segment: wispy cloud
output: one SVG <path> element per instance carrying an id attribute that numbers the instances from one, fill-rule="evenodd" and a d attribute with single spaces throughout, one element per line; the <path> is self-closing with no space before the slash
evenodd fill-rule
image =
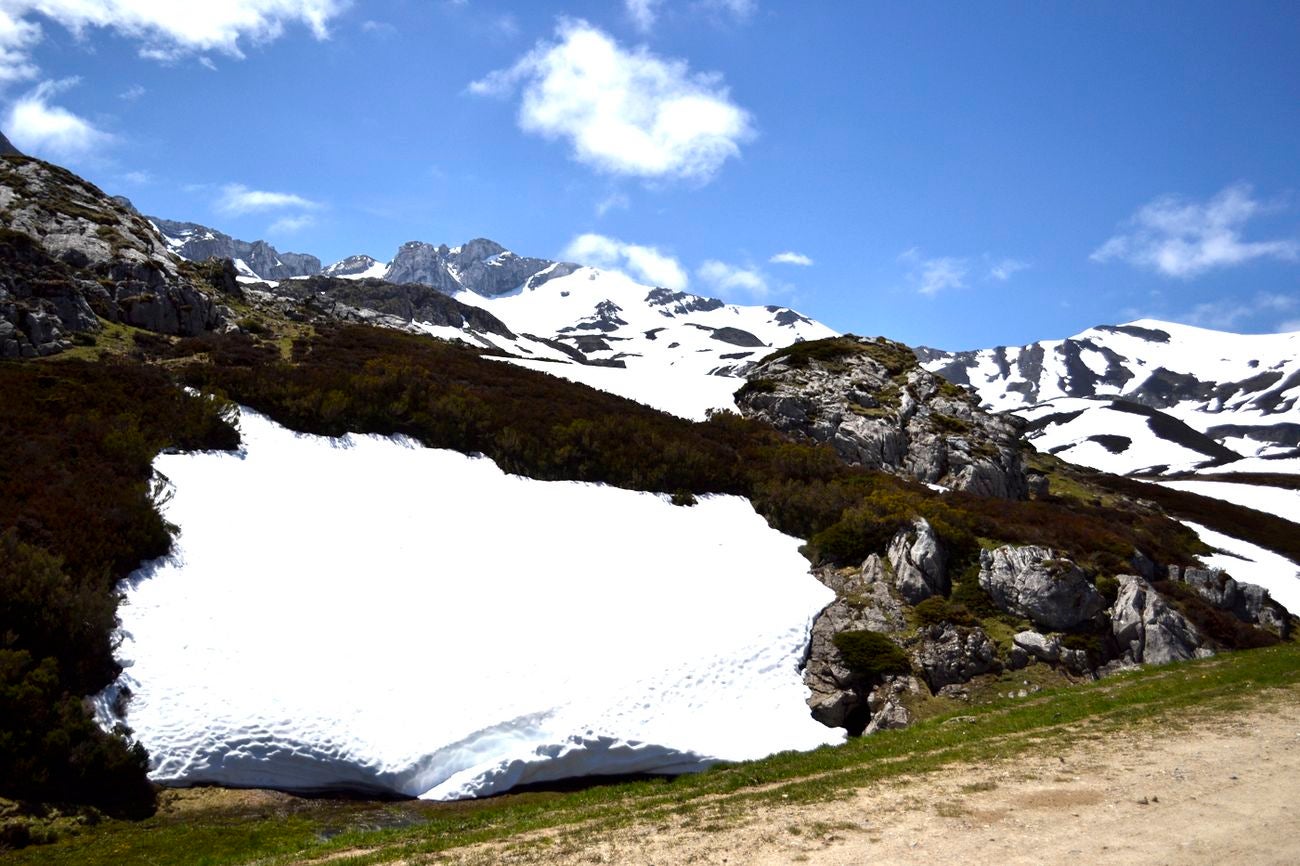
<path id="1" fill-rule="evenodd" d="M 272 234 L 288 234 L 295 233 L 316 224 L 316 217 L 310 214 L 302 214 L 300 215 L 283 217 L 272 223 L 268 230 Z"/>
<path id="2" fill-rule="evenodd" d="M 1127 320 L 1148 318 L 1168 320 L 1201 327 L 1222 330 L 1235 330 L 1247 327 L 1271 329 L 1281 332 L 1300 329 L 1300 320 L 1289 315 L 1300 308 L 1300 297 L 1279 293 L 1262 292 L 1252 295 L 1223 298 L 1202 302 L 1182 311 L 1169 311 L 1162 301 L 1162 294 L 1153 293 L 1151 308 L 1130 307 L 1121 311 L 1121 317 Z"/>
<path id="3" fill-rule="evenodd" d="M 637 29 L 644 33 L 648 32 L 653 29 L 658 17 L 658 9 L 662 4 L 663 0 L 624 0 L 624 4 L 627 15 Z"/>
<path id="4" fill-rule="evenodd" d="M 648 283 L 678 291 L 686 288 L 689 283 L 689 278 L 677 259 L 655 247 L 626 243 L 617 239 L 594 233 L 587 233 L 574 238 L 562 254 L 563 258 L 594 267 L 625 271 L 635 278 Z"/>
<path id="5" fill-rule="evenodd" d="M 741 290 L 756 298 L 766 298 L 770 293 L 769 281 L 757 268 L 737 266 L 716 260 L 706 260 L 696 271 L 698 277 L 719 292 Z"/>
<path id="6" fill-rule="evenodd" d="M 630 207 L 630 201 L 627 195 L 621 192 L 616 192 L 610 194 L 596 204 L 596 210 L 597 216 L 602 217 L 612 210 L 618 209 L 622 210 Z"/>
<path id="7" fill-rule="evenodd" d="M 70 78 L 59 81 L 46 81 L 16 100 L 11 106 L 5 118 L 4 127 L 15 146 L 27 153 L 54 158 L 75 158 L 85 156 L 109 144 L 114 139 L 111 135 L 99 129 L 89 121 L 64 108 L 50 103 L 51 97 L 78 84 L 80 79 Z"/>
<path id="8" fill-rule="evenodd" d="M 928 258 L 922 256 L 918 248 L 912 247 L 900 254 L 899 261 L 909 266 L 907 280 L 920 295 L 932 296 L 944 290 L 965 288 L 970 266 L 967 259 L 951 256 Z"/>
<path id="9" fill-rule="evenodd" d="M 542 42 L 510 68 L 496 71 L 468 86 L 471 93 L 505 97 L 522 90 L 518 119 L 521 130 L 551 139 L 562 138 L 569 141 L 574 159 L 605 172 L 649 178 L 709 181 L 728 159 L 739 156 L 741 144 L 753 137 L 750 114 L 734 103 L 718 75 L 692 73 L 685 61 L 659 57 L 645 48 L 627 50 L 598 28 L 580 20 L 565 20 L 557 28 L 555 42 Z"/>
<path id="10" fill-rule="evenodd" d="M 1290 333 L 1300 331 L 1300 318 L 1297 318 L 1284 321 L 1279 324 L 1277 328 L 1277 333 Z"/>
<path id="11" fill-rule="evenodd" d="M 1125 231 L 1110 238 L 1090 256 L 1094 262 L 1118 260 L 1172 277 L 1191 278 L 1213 269 L 1228 267 L 1263 258 L 1293 261 L 1300 257 L 1300 242 L 1289 238 L 1259 241 L 1243 241 L 1242 230 L 1252 218 L 1273 209 L 1254 198 L 1250 185 L 1239 183 L 1225 188 L 1207 202 L 1200 203 L 1173 196 L 1165 196 L 1148 203 L 1127 221 Z"/>
<path id="12" fill-rule="evenodd" d="M 988 274 L 989 278 L 1002 282 L 1009 280 L 1013 275 L 1030 267 L 1029 263 L 1012 258 L 1003 258 L 990 266 Z"/>
<path id="13" fill-rule="evenodd" d="M 241 184 L 230 184 L 223 187 L 222 192 L 216 203 L 216 208 L 221 212 L 228 215 L 240 215 L 252 212 L 294 208 L 305 209 L 315 209 L 319 207 L 318 203 L 295 194 L 251 189 Z"/>
<path id="14" fill-rule="evenodd" d="M 361 31 L 378 39 L 387 39 L 397 35 L 397 29 L 393 24 L 382 21 L 367 19 L 360 24 Z"/>
<path id="15" fill-rule="evenodd" d="M 811 266 L 815 263 L 809 256 L 793 251 L 785 251 L 773 255 L 769 260 L 770 263 L 786 264 L 800 266 Z"/>
<path id="16" fill-rule="evenodd" d="M 136 84 L 118 94 L 118 98 L 124 101 L 131 102 L 137 101 L 144 96 L 147 92 L 146 88 L 141 85 Z"/>

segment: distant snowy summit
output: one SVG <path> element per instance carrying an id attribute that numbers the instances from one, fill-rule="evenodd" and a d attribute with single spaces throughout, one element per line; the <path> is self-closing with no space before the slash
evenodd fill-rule
<path id="1" fill-rule="evenodd" d="M 925 367 L 958 384 L 973 387 L 986 408 L 1017 413 L 1030 421 L 1028 436 L 1036 447 L 1073 462 L 1121 474 L 1210 470 L 1266 472 L 1300 472 L 1300 333 L 1244 335 L 1146 319 L 1115 326 L 1098 326 L 1063 340 L 1040 341 L 1023 346 L 947 352 L 923 348 L 916 350 Z"/>
<path id="2" fill-rule="evenodd" d="M 767 354 L 796 342 L 834 336 L 837 332 L 788 307 L 742 305 L 637 282 L 620 272 L 517 254 L 491 239 L 476 238 L 454 247 L 414 241 L 402 244 L 388 263 L 360 253 L 322 268 L 316 257 L 280 252 L 263 241 L 244 242 L 202 225 L 151 219 L 172 252 L 185 259 L 231 258 L 246 288 L 269 304 L 306 304 L 335 318 L 402 328 L 467 343 L 525 365 L 633 399 L 685 417 L 702 418 L 709 409 L 734 408 L 732 396 L 745 372 Z M 430 289 L 463 305 L 451 314 L 428 293 Z M 482 310 L 487 316 L 476 315 L 464 308 Z"/>

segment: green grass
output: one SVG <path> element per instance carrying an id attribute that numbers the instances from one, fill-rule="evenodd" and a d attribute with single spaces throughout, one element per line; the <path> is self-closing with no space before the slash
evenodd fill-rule
<path id="1" fill-rule="evenodd" d="M 454 804 L 400 803 L 280 798 L 273 804 L 239 804 L 240 794 L 213 793 L 210 808 L 167 811 L 141 822 L 108 821 L 56 844 L 9 853 L 6 861 L 18 864 L 179 864 L 286 863 L 352 852 L 333 862 L 355 864 L 389 862 L 541 829 L 592 834 L 634 823 L 651 824 L 671 816 L 695 816 L 722 824 L 758 803 L 803 803 L 835 799 L 901 775 L 935 771 L 952 764 L 1005 759 L 1027 751 L 1054 748 L 1082 736 L 1101 737 L 1123 728 L 1152 726 L 1169 730 L 1193 708 L 1198 718 L 1235 711 L 1258 701 L 1300 701 L 1300 646 L 1293 644 L 1127 673 L 1088 685 L 1043 691 L 1028 698 L 1002 699 L 922 721 L 909 729 L 887 732 L 807 753 L 783 753 L 761 761 L 725 766 L 699 775 L 597 787 L 571 792 L 535 792 Z"/>

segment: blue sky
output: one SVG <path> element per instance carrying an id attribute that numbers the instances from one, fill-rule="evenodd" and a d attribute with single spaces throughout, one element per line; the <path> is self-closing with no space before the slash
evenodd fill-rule
<path id="1" fill-rule="evenodd" d="M 839 329 L 953 349 L 1065 336 L 1092 325 L 1149 316 L 1241 331 L 1300 330 L 1300 7 L 1294 3 L 891 3 L 752 0 L 643 0 L 515 4 L 482 0 L 233 0 L 167 4 L 127 0 L 0 0 L 0 127 L 27 152 L 67 165 L 151 214 L 206 223 L 234 235 L 335 260 L 360 251 L 386 260 L 404 240 L 456 243 L 484 235 L 528 256 L 581 257 L 660 283 L 737 302 L 789 304 Z"/>

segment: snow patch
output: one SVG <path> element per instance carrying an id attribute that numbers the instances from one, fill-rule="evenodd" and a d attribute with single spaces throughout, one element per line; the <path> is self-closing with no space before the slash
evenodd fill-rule
<path id="1" fill-rule="evenodd" d="M 490 461 L 371 435 L 333 439 L 295 434 L 250 411 L 242 411 L 243 453 L 161 454 L 154 465 L 175 487 L 166 515 L 183 530 L 172 557 L 151 563 L 123 584 L 121 685 L 132 689 L 127 721 L 152 755 L 152 778 L 173 785 L 211 783 L 308 791 L 340 787 L 439 798 L 492 794 L 524 782 L 606 773 L 673 772 L 835 742 L 843 735 L 811 720 L 800 670 L 811 621 L 833 595 L 809 574 L 797 540 L 773 531 L 741 497 L 704 497 L 693 507 L 674 507 L 663 496 L 589 484 L 538 481 L 507 475 Z"/>

